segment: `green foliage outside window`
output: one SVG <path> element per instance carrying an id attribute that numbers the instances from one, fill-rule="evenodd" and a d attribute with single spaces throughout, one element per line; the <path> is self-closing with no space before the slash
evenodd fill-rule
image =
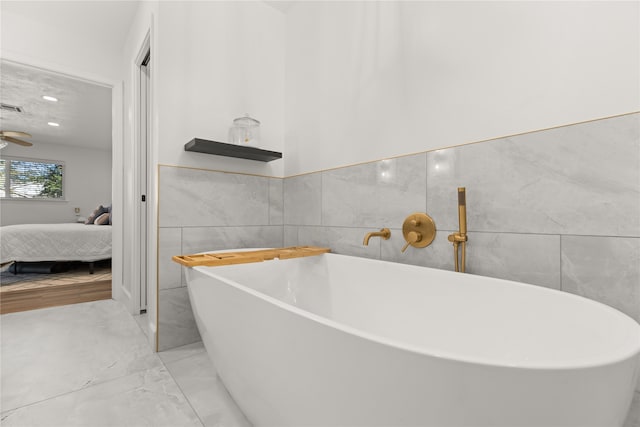
<path id="1" fill-rule="evenodd" d="M 0 197 L 20 199 L 63 199 L 63 183 L 64 165 L 60 162 L 11 159 L 4 159 L 0 161 Z"/>

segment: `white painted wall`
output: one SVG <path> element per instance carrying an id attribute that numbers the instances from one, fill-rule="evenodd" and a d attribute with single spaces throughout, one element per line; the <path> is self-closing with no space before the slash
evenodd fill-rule
<path id="1" fill-rule="evenodd" d="M 102 82 L 107 78 L 110 82 L 119 78 L 119 61 L 122 36 L 121 29 L 128 26 L 128 18 L 121 14 L 136 6 L 131 2 L 121 2 L 115 7 L 104 2 L 32 1 L 13 1 L 5 0 L 0 4 L 1 36 L 0 54 L 4 57 L 19 62 Z"/>
<path id="2" fill-rule="evenodd" d="M 3 198 L 0 208 L 0 225 L 6 225 L 32 223 L 54 223 L 75 222 L 76 218 L 74 208 L 79 207 L 81 211 L 80 215 L 85 218 L 100 204 L 107 205 L 111 203 L 111 151 L 83 148 L 53 144 L 35 144 L 31 147 L 24 147 L 10 144 L 2 150 L 0 157 L 15 157 L 38 160 L 55 160 L 64 162 L 64 187 L 65 201 L 11 200 Z"/>
<path id="3" fill-rule="evenodd" d="M 295 3 L 286 14 L 286 116 L 285 176 L 465 143 L 640 110 L 640 53 L 639 2 L 317 2 Z"/>
<path id="4" fill-rule="evenodd" d="M 261 121 L 261 148 L 277 151 L 284 151 L 284 95 L 285 61 L 284 14 L 262 2 L 213 1 L 209 2 L 159 2 L 157 71 L 158 87 L 157 99 L 159 127 L 159 162 L 165 164 L 281 176 L 283 172 L 283 160 L 277 160 L 269 163 L 220 157 L 206 154 L 185 152 L 183 145 L 195 137 L 225 142 L 233 120 L 246 112 Z"/>

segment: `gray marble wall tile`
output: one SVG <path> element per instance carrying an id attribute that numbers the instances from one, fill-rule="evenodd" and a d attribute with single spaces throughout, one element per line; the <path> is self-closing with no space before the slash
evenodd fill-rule
<path id="1" fill-rule="evenodd" d="M 371 238 L 368 246 L 363 246 L 363 239 L 366 233 L 370 231 L 378 231 L 361 228 L 329 227 L 311 226 L 298 228 L 298 245 L 311 245 L 325 247 L 329 247 L 333 253 L 368 258 L 379 259 L 380 255 L 380 238 L 376 237 Z"/>
<path id="2" fill-rule="evenodd" d="M 532 233 L 627 236 L 640 237 L 640 115 L 634 114 L 481 143 L 427 153 L 428 191 L 427 205 L 433 218 L 444 228 L 457 229 L 456 186 L 467 187 L 467 210 L 469 230 Z"/>
<path id="3" fill-rule="evenodd" d="M 285 247 L 294 246 L 298 245 L 298 226 L 284 226 L 284 237 L 283 246 Z"/>
<path id="4" fill-rule="evenodd" d="M 424 212 L 426 208 L 426 154 L 414 155 L 326 171 L 322 173 L 322 225 L 331 226 L 362 227 L 400 227 L 407 215 L 417 211 Z"/>
<path id="5" fill-rule="evenodd" d="M 196 342 L 201 340 L 194 317 L 188 294 L 188 290 L 185 286 L 179 288 L 162 290 L 159 292 L 158 323 L 158 349 L 160 351 Z"/>
<path id="6" fill-rule="evenodd" d="M 183 168 L 164 166 L 160 167 L 159 187 L 159 227 L 202 226 L 261 225 L 269 225 L 269 178 L 254 176 Z"/>
<path id="7" fill-rule="evenodd" d="M 321 225 L 321 210 L 322 192 L 321 173 L 310 174 L 287 178 L 284 181 L 284 223 L 287 225 Z"/>
<path id="8" fill-rule="evenodd" d="M 159 348 L 165 349 L 181 345 L 199 339 L 187 296 L 184 269 L 170 260 L 172 255 L 224 249 L 251 247 L 282 247 L 283 235 L 283 179 L 192 169 L 162 166 L 160 170 L 160 199 L 159 220 L 160 224 L 159 247 L 159 302 Z M 170 289 L 177 292 L 165 292 Z"/>
<path id="9" fill-rule="evenodd" d="M 280 178 L 269 178 L 269 225 L 282 225 L 284 220 L 284 180 Z"/>
<path id="10" fill-rule="evenodd" d="M 562 236 L 562 286 L 563 290 L 587 297 L 609 305 L 640 321 L 640 238 L 630 238 L 582 236 Z"/>
<path id="11" fill-rule="evenodd" d="M 467 246 L 467 256 L 466 268 L 469 273 L 476 274 L 543 286 L 555 289 L 561 289 L 560 266 L 560 236 L 553 235 L 520 234 L 502 233 L 469 233 L 469 240 Z"/>
<path id="12" fill-rule="evenodd" d="M 501 233 L 470 233 L 466 251 L 466 272 L 468 273 L 516 281 L 560 289 L 560 236 L 507 234 Z M 401 229 L 393 230 L 391 239 L 382 243 L 382 256 L 383 260 L 453 271 L 455 266 L 453 246 L 447 238 L 451 231 L 437 230 L 436 237 L 430 245 L 424 248 L 409 247 L 403 254 L 400 249 L 406 244 Z"/>
<path id="13" fill-rule="evenodd" d="M 182 269 L 180 265 L 172 261 L 172 256 L 184 254 L 182 252 L 182 228 L 159 228 L 158 277 L 159 289 L 168 289 L 182 286 Z"/>
<path id="14" fill-rule="evenodd" d="M 246 227 L 185 227 L 183 230 L 183 251 L 186 253 L 193 253 L 229 249 L 247 248 L 280 247 L 283 245 L 283 226 L 248 226 Z"/>

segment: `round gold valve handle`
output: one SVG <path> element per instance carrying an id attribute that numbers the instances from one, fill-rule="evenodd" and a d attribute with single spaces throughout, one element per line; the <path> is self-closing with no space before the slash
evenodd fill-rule
<path id="1" fill-rule="evenodd" d="M 424 213 L 417 212 L 410 215 L 406 218 L 403 224 L 403 235 L 407 243 L 401 250 L 403 253 L 410 245 L 417 248 L 422 248 L 431 244 L 435 237 L 436 230 L 434 221 L 431 217 Z"/>

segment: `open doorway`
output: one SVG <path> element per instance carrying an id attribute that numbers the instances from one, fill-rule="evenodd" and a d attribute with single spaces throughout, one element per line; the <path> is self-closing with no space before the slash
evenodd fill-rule
<path id="1" fill-rule="evenodd" d="M 111 298 L 112 227 L 109 220 L 112 201 L 112 86 L 44 68 L 4 59 L 0 63 L 2 70 L 0 82 L 2 97 L 2 130 L 15 130 L 25 136 L 18 143 L 6 144 L 0 153 L 0 226 L 0 258 L 1 312 L 6 313 Z M 97 211 L 105 216 L 97 223 Z"/>

